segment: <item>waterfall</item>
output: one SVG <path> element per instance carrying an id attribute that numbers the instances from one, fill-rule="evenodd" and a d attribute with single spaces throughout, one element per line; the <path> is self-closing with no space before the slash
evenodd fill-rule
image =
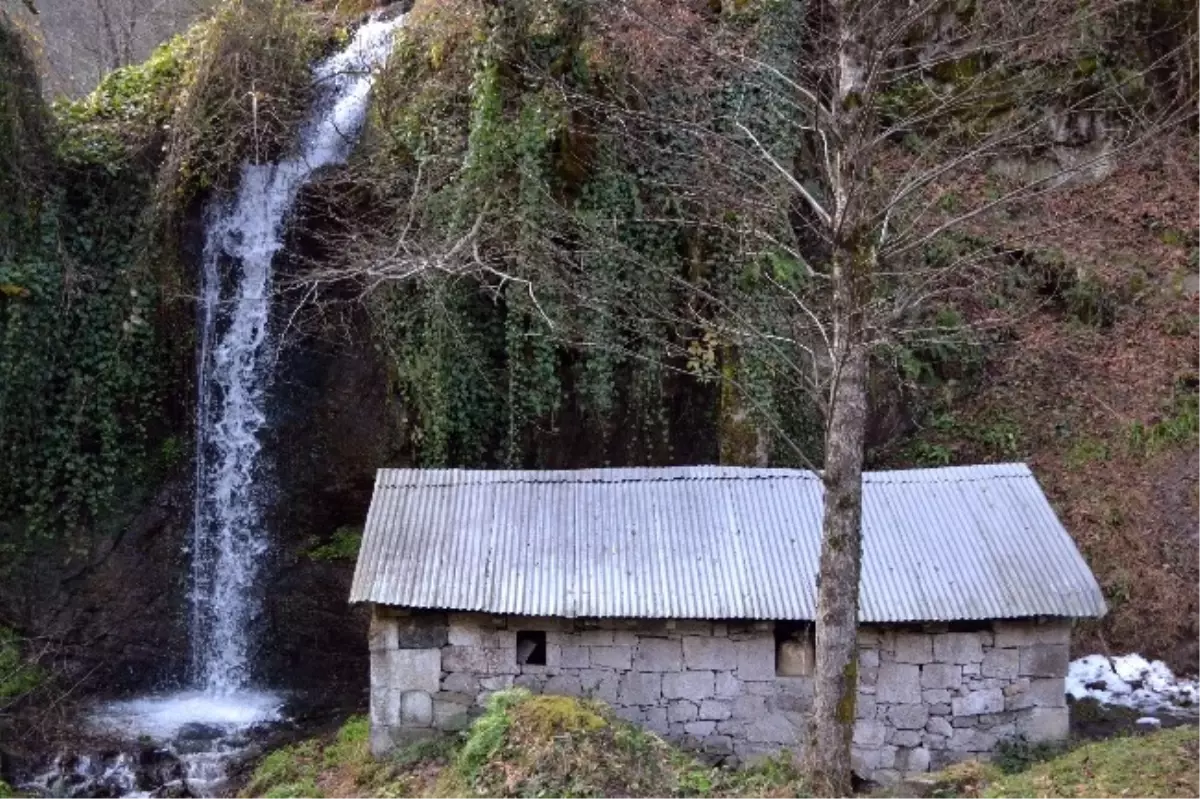
<path id="1" fill-rule="evenodd" d="M 344 163 L 364 122 L 374 70 L 387 58 L 400 18 L 385 21 L 372 19 L 360 27 L 347 48 L 316 65 L 313 74 L 317 99 L 300 131 L 296 155 L 272 164 L 244 164 L 236 197 L 208 208 L 203 262 L 194 516 L 193 520 L 191 608 L 192 674 L 199 689 L 222 694 L 247 687 L 250 679 L 250 630 L 260 604 L 255 585 L 269 542 L 262 520 L 261 435 L 267 420 L 266 402 L 272 376 L 271 294 L 273 258 L 281 248 L 285 224 L 299 191 L 322 166 Z"/>

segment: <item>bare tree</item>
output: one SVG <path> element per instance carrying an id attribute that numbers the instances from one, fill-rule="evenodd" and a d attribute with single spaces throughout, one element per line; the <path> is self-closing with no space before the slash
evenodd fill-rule
<path id="1" fill-rule="evenodd" d="M 745 243 L 740 253 L 749 259 L 769 248 L 788 251 L 804 275 L 797 285 L 769 273 L 757 284 L 755 303 L 712 289 L 690 274 L 663 274 L 687 298 L 674 308 L 656 305 L 633 293 L 614 295 L 593 283 L 580 252 L 628 260 L 632 268 L 651 271 L 662 267 L 613 236 L 609 220 L 585 220 L 560 203 L 555 219 L 526 217 L 503 202 L 479 202 L 460 227 L 435 232 L 421 228 L 426 186 L 460 179 L 459 164 L 418 159 L 382 237 L 348 235 L 344 260 L 307 273 L 308 292 L 350 276 L 369 292 L 385 284 L 410 283 L 432 274 L 476 276 L 497 292 L 519 290 L 546 320 L 546 334 L 576 346 L 604 346 L 579 336 L 543 310 L 537 299 L 549 292 L 572 291 L 589 310 L 661 318 L 673 326 L 711 331 L 719 349 L 763 345 L 823 414 L 825 504 L 817 597 L 815 700 L 805 758 L 816 795 L 850 795 L 857 678 L 857 629 L 862 540 L 862 478 L 871 374 L 881 351 L 902 336 L 943 334 L 923 317 L 933 305 L 993 281 L 1001 248 L 967 246 L 935 262 L 922 256 L 929 245 L 989 224 L 1008 207 L 1077 181 L 1102 178 L 1126 151 L 1192 115 L 1194 87 L 1194 30 L 1186 19 L 1176 44 L 1144 64 L 1101 63 L 1135 1 L 1107 0 L 1082 4 L 1067 0 L 957 5 L 940 0 L 815 0 L 800 10 L 804 23 L 787 59 L 768 59 L 739 43 L 704 38 L 679 25 L 674 5 L 631 1 L 595 12 L 610 23 L 638 27 L 703 57 L 705 67 L 736 73 L 765 96 L 766 115 L 733 112 L 720 121 L 656 117 L 640 103 L 597 97 L 560 82 L 560 93 L 598 129 L 660 158 L 666 151 L 648 131 L 656 128 L 689 138 L 698 157 L 677 193 L 684 211 L 658 219 L 648 214 L 638 223 L 716 227 Z M 519 226 L 559 272 L 528 268 L 506 256 L 507 231 Z M 1190 87 L 1188 97 L 1155 98 L 1145 78 L 1172 63 L 1165 85 Z M 699 209 L 707 203 L 739 209 L 736 221 L 713 220 Z M 678 341 L 663 341 L 662 353 L 687 358 L 686 348 Z M 569 226 L 573 245 L 547 231 Z M 769 295 L 770 320 L 761 313 L 763 293 Z"/>

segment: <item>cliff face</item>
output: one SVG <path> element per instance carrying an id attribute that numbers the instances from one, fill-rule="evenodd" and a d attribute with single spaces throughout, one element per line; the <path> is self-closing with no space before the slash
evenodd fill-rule
<path id="1" fill-rule="evenodd" d="M 817 408 L 780 359 L 776 342 L 794 336 L 789 307 L 761 289 L 804 291 L 807 262 L 820 263 L 821 243 L 807 240 L 786 184 L 719 119 L 771 120 L 771 88 L 743 64 L 791 65 L 802 45 L 802 21 L 788 3 L 643 3 L 633 11 L 543 0 L 494 7 L 469 0 L 423 0 L 413 9 L 391 62 L 376 84 L 372 118 L 352 161 L 305 190 L 281 261 L 276 323 L 282 342 L 266 447 L 275 556 L 267 574 L 259 662 L 266 680 L 362 687 L 364 621 L 346 606 L 354 527 L 363 521 L 375 467 L 410 465 L 559 467 L 716 462 L 818 464 L 822 428 Z M 230 5 L 76 102 L 43 107 L 30 69 L 5 71 L 0 186 L 8 186 L 0 248 L 0 450 L 11 469 L 0 489 L 0 541 L 12 579 L 0 580 L 0 623 L 48 641 L 65 673 L 140 683 L 180 677 L 183 627 L 194 388 L 196 266 L 205 203 L 232 190 L 243 158 L 270 159 L 286 147 L 308 103 L 307 63 L 342 40 L 353 19 L 331 9 L 251 1 Z M 984 216 L 920 255 L 932 266 L 968 246 L 993 253 L 1004 281 L 978 283 L 930 312 L 936 340 L 900 337 L 879 354 L 872 386 L 872 467 L 1029 460 L 1100 579 L 1113 611 L 1078 640 L 1083 649 L 1137 650 L 1188 670 L 1196 668 L 1196 220 L 1194 124 L 1161 133 L 1073 184 Z M 1052 150 L 989 164 L 973 180 L 936 188 L 938 209 L 970 206 L 1007 181 L 1096 153 L 1108 143 L 1104 125 L 1074 121 Z M 1136 27 L 1102 43 L 1128 71 L 1166 46 Z M 1170 103 L 1186 65 L 1148 81 Z M 723 313 L 754 321 L 757 336 L 711 323 Z M 899 93 L 890 108 L 922 101 Z M 785 136 L 761 144 L 787 152 Z"/>

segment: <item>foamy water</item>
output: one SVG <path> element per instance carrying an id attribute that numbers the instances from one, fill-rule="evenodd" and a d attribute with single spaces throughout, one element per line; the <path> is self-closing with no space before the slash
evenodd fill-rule
<path id="1" fill-rule="evenodd" d="M 218 728 L 227 736 L 257 724 L 281 720 L 283 702 L 279 695 L 269 692 L 248 690 L 225 694 L 191 691 L 112 702 L 100 707 L 90 720 L 95 732 L 135 736 L 147 736 L 164 742 L 174 739 L 185 725 L 198 724 Z"/>

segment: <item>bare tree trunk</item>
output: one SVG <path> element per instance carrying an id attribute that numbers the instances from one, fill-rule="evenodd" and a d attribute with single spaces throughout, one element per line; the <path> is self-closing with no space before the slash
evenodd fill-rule
<path id="1" fill-rule="evenodd" d="M 814 703 L 807 757 L 812 790 L 816 796 L 851 796 L 851 745 L 856 713 L 857 677 L 857 624 L 861 561 L 862 474 L 867 407 L 868 353 L 863 323 L 874 264 L 874 252 L 859 243 L 834 255 L 835 326 L 834 373 L 827 419 L 823 479 L 825 491 L 822 544 L 819 571 L 815 639 Z"/>

